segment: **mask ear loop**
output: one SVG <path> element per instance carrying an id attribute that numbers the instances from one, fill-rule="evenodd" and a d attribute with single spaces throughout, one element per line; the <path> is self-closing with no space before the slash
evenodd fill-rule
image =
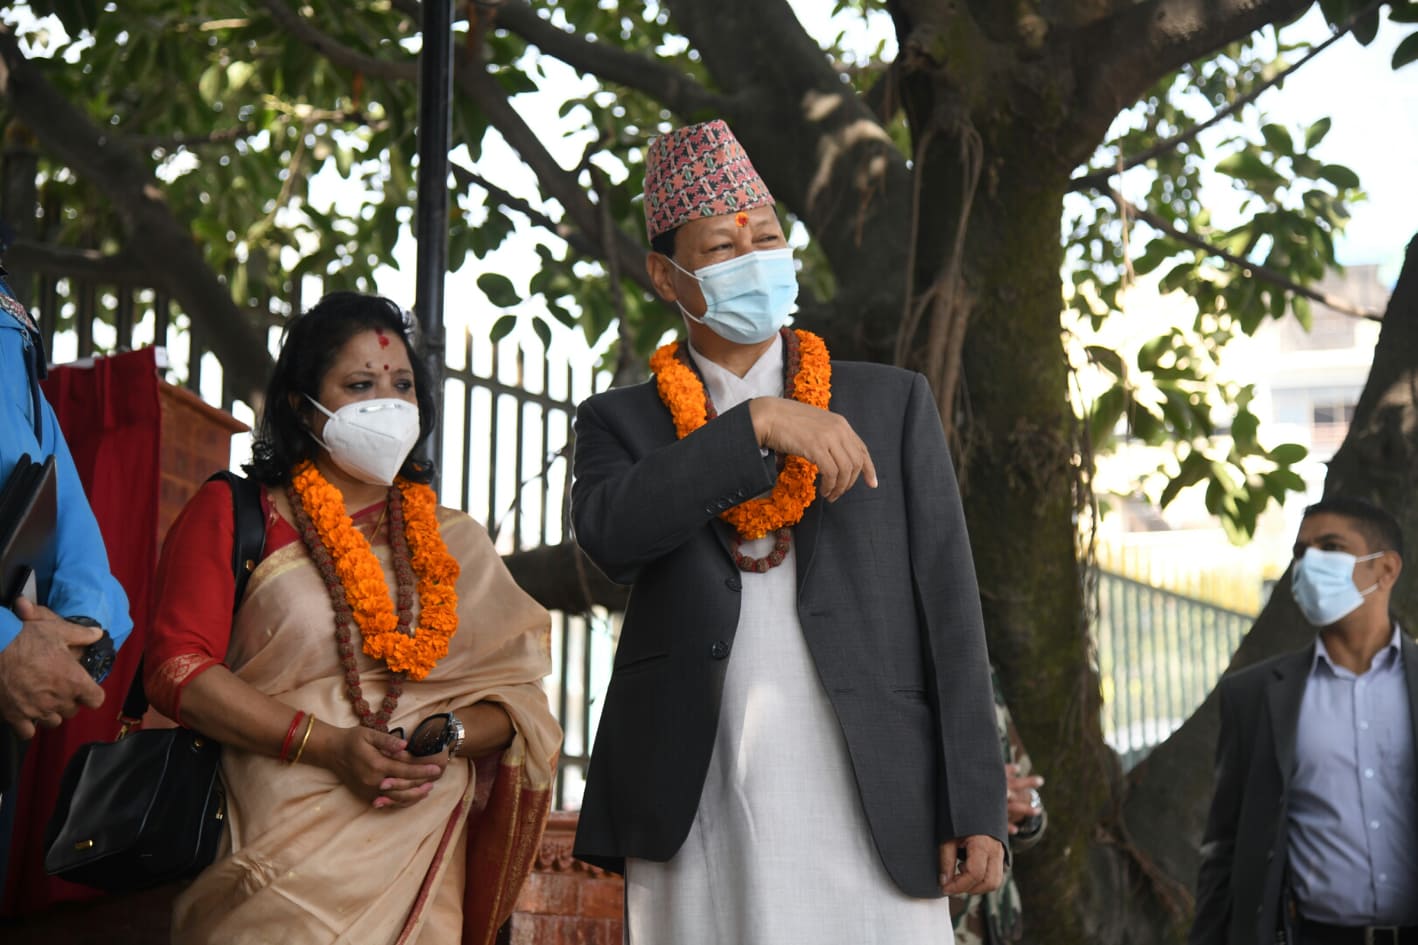
<path id="1" fill-rule="evenodd" d="M 324 414 L 331 420 L 335 419 L 335 414 L 330 411 L 311 396 L 305 393 L 304 397 L 317 409 Z M 307 424 L 307 430 L 315 442 L 328 452 L 330 448 L 320 435 L 317 434 L 311 426 Z"/>
<path id="2" fill-rule="evenodd" d="M 1381 551 L 1357 558 L 1355 563 L 1373 560 L 1381 557 L 1386 553 Z M 1369 588 L 1359 590 L 1360 596 L 1366 596 L 1376 590 L 1379 586 L 1379 582 L 1375 581 Z"/>
<path id="3" fill-rule="evenodd" d="M 677 296 L 675 300 L 676 306 L 685 318 L 704 327 L 708 327 L 704 318 L 696 317 L 689 313 Z M 667 255 L 661 254 L 676 269 L 688 277 L 702 284 L 703 280 L 694 273 L 681 266 L 671 257 Z"/>

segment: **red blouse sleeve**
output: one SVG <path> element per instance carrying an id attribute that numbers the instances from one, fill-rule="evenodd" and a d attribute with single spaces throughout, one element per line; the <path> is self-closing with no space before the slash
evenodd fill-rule
<path id="1" fill-rule="evenodd" d="M 230 638 L 235 582 L 231 562 L 234 536 L 233 507 L 230 488 L 223 481 L 206 482 L 182 510 L 166 535 L 156 575 L 154 617 L 146 639 L 144 658 L 144 686 L 150 702 L 160 712 L 179 722 L 182 689 L 202 672 L 223 662 Z"/>

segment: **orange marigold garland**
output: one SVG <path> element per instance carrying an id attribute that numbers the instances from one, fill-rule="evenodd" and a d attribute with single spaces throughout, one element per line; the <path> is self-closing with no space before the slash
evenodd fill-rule
<path id="1" fill-rule="evenodd" d="M 346 600 L 363 639 L 363 651 L 372 658 L 383 659 L 394 673 L 406 673 L 411 680 L 422 680 L 448 652 L 449 643 L 458 626 L 456 582 L 460 571 L 459 564 L 449 553 L 438 529 L 436 497 L 430 487 L 401 478 L 395 481 L 401 503 L 391 504 L 390 539 L 395 551 L 396 572 L 405 556 L 416 579 L 420 610 L 417 629 L 411 634 L 403 629 L 388 588 L 383 571 L 368 541 L 346 513 L 342 494 L 325 480 L 313 464 L 305 461 L 294 472 L 290 487 L 321 545 L 328 552 Z M 406 615 L 413 602 L 399 600 L 399 611 Z"/>
<path id="2" fill-rule="evenodd" d="M 720 517 L 734 527 L 742 540 L 753 540 L 798 523 L 816 496 L 817 466 L 801 457 L 790 454 L 784 463 L 772 491 L 767 496 L 746 501 L 722 513 Z M 700 428 L 714 416 L 712 404 L 702 381 L 683 356 L 682 342 L 673 342 L 659 348 L 650 359 L 661 400 L 670 410 L 678 437 L 682 438 Z M 789 353 L 784 395 L 800 402 L 824 409 L 830 405 L 831 365 L 827 347 L 820 337 L 804 330 L 783 331 Z M 792 356 L 792 347 L 798 348 L 798 359 Z"/>

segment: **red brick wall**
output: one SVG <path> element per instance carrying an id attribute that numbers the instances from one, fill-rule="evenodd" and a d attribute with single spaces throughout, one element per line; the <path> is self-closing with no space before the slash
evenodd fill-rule
<path id="1" fill-rule="evenodd" d="M 574 860 L 571 853 L 577 814 L 557 811 L 551 815 L 533 871 L 519 897 L 516 910 L 509 924 L 511 945 L 620 945 L 623 939 L 623 881 L 619 876 Z"/>

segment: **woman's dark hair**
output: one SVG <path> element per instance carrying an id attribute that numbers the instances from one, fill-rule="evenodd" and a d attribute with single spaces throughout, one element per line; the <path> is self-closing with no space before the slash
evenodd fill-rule
<path id="1" fill-rule="evenodd" d="M 343 345 L 362 332 L 380 330 L 403 341 L 411 364 L 420 425 L 420 446 L 435 429 L 436 410 L 431 378 L 421 358 L 415 353 L 403 311 L 387 298 L 350 292 L 334 292 L 323 297 L 313 308 L 288 320 L 281 349 L 266 391 L 264 407 L 254 435 L 252 462 L 244 467 L 248 475 L 270 486 L 287 483 L 293 468 L 303 460 L 314 459 L 319 449 L 310 432 L 306 415 L 315 409 L 304 397 L 318 399 L 321 383 Z M 413 481 L 428 483 L 435 474 L 431 460 L 410 454 L 400 474 Z"/>

